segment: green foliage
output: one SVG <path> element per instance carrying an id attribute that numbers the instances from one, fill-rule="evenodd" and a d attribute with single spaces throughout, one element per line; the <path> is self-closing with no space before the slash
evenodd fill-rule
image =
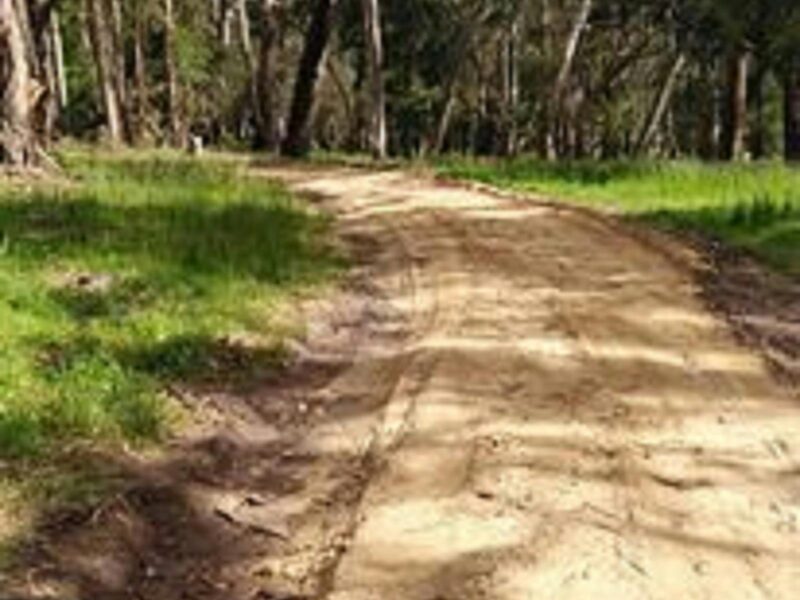
<path id="1" fill-rule="evenodd" d="M 281 187 L 246 177 L 237 166 L 212 160 L 190 160 L 169 154 L 135 155 L 113 158 L 74 153 L 64 156 L 68 170 L 80 183 L 66 188 L 25 192 L 10 188 L 0 189 L 0 366 L 0 457 L 44 456 L 75 443 L 137 443 L 162 437 L 172 414 L 163 392 L 165 382 L 193 380 L 223 384 L 239 382 L 280 361 L 287 325 L 277 312 L 291 295 L 320 283 L 336 272 L 340 263 L 323 242 L 327 221 L 302 208 Z"/>
<path id="2" fill-rule="evenodd" d="M 752 252 L 777 268 L 792 274 L 800 274 L 800 170 L 777 163 L 758 163 L 746 165 L 709 165 L 687 162 L 597 162 L 587 161 L 550 163 L 524 158 L 511 161 L 480 161 L 451 158 L 442 160 L 437 167 L 441 174 L 536 194 L 561 198 L 595 206 L 608 207 L 629 215 L 668 227 L 692 230 L 723 240 Z"/>

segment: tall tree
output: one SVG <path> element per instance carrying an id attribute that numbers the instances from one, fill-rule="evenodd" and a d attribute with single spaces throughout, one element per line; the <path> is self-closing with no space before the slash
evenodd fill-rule
<path id="1" fill-rule="evenodd" d="M 653 104 L 646 118 L 645 124 L 637 141 L 635 150 L 637 154 L 646 151 L 651 145 L 657 134 L 669 106 L 670 101 L 674 93 L 680 75 L 686 64 L 686 55 L 680 52 L 673 60 L 656 96 Z"/>
<path id="2" fill-rule="evenodd" d="M 146 3 L 140 0 L 134 10 L 133 45 L 133 81 L 132 132 L 132 136 L 137 143 L 142 143 L 146 137 L 147 125 L 147 116 L 149 104 L 149 94 L 147 74 L 146 49 L 146 36 L 148 21 L 148 15 L 145 11 Z"/>
<path id="3" fill-rule="evenodd" d="M 32 118 L 33 108 L 31 100 L 34 83 L 31 74 L 28 54 L 17 5 L 11 0 L 0 0 L 0 88 L 2 92 L 0 110 L 0 152 L 3 160 L 11 165 L 24 166 L 33 163 L 35 159 L 36 143 L 33 130 Z"/>
<path id="4" fill-rule="evenodd" d="M 286 136 L 282 144 L 282 153 L 288 156 L 302 156 L 310 151 L 310 142 L 308 130 L 319 72 L 331 33 L 333 17 L 338 0 L 315 0 L 302 54 L 298 67 Z"/>
<path id="5" fill-rule="evenodd" d="M 258 132 L 255 146 L 272 151 L 277 149 L 280 142 L 280 130 L 277 112 L 277 59 L 280 30 L 279 0 L 261 0 L 261 29 L 260 44 L 256 78 L 256 109 Z"/>
<path id="6" fill-rule="evenodd" d="M 98 84 L 104 112 L 108 141 L 115 145 L 121 143 L 123 139 L 122 108 L 115 76 L 114 45 L 107 8 L 103 0 L 87 0 L 91 39 Z"/>
<path id="7" fill-rule="evenodd" d="M 171 144 L 178 147 L 183 145 L 183 140 L 178 78 L 177 51 L 177 45 L 174 0 L 163 0 L 163 10 L 164 44 L 165 48 L 164 57 L 164 63 L 166 78 L 167 104 L 167 120 Z"/>
<path id="8" fill-rule="evenodd" d="M 751 58 L 749 50 L 745 45 L 737 45 L 731 52 L 728 59 L 728 72 L 725 132 L 724 157 L 729 160 L 740 160 L 744 158 L 747 147 L 746 142 L 748 131 L 748 77 Z"/>
<path id="9" fill-rule="evenodd" d="M 551 104 L 555 112 L 551 116 L 551 121 L 547 136 L 547 157 L 552 160 L 556 159 L 558 155 L 558 150 L 556 142 L 556 129 L 565 116 L 565 95 L 568 82 L 583 34 L 586 29 L 593 5 L 593 0 L 582 0 L 573 23 L 564 48 L 564 53 L 552 91 Z"/>
<path id="10" fill-rule="evenodd" d="M 387 153 L 387 132 L 385 98 L 383 74 L 383 44 L 379 0 L 362 0 L 362 6 L 370 82 L 370 147 L 374 158 L 379 159 L 385 158 Z"/>

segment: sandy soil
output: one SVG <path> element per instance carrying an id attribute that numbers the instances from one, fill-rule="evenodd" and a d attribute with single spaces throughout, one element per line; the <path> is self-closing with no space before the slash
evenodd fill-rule
<path id="1" fill-rule="evenodd" d="M 518 203 L 485 193 L 445 186 L 397 172 L 271 170 L 266 172 L 338 213 L 342 236 L 361 264 L 351 285 L 333 302 L 320 307 L 289 375 L 250 394 L 209 396 L 202 401 L 213 416 L 156 463 L 129 468 L 137 482 L 114 504 L 71 526 L 60 524 L 58 535 L 31 550 L 26 580 L 15 589 L 20 598 L 199 599 L 462 600 L 796 598 L 800 589 L 800 405 L 793 391 L 776 382 L 760 356 L 738 343 L 725 322 L 705 308 L 688 267 L 692 255 L 642 240 L 611 220 L 556 206 Z"/>

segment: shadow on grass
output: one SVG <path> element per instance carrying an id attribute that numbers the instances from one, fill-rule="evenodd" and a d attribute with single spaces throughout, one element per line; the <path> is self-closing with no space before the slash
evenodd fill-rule
<path id="1" fill-rule="evenodd" d="M 287 355 L 283 345 L 249 345 L 243 342 L 219 338 L 204 334 L 186 334 L 172 337 L 158 343 L 120 349 L 118 356 L 120 362 L 138 371 L 153 376 L 166 383 L 180 381 L 196 384 L 213 384 L 229 386 L 243 386 L 265 374 L 279 369 Z"/>
<path id="2" fill-rule="evenodd" d="M 782 272 L 795 276 L 800 275 L 800 205 L 789 200 L 779 200 L 766 195 L 725 205 L 716 205 L 697 208 L 669 208 L 654 210 L 638 215 L 633 219 L 655 224 L 672 231 L 696 233 L 716 244 L 726 244 L 750 254 Z"/>
<path id="3" fill-rule="evenodd" d="M 0 204 L 0 235 L 6 256 L 32 260 L 84 258 L 88 255 L 147 263 L 163 270 L 184 270 L 196 274 L 221 274 L 250 277 L 277 284 L 307 279 L 335 262 L 314 242 L 324 226 L 323 219 L 298 210 L 285 201 L 264 205 L 243 202 L 234 205 L 222 206 L 199 202 L 195 203 L 120 205 L 102 202 L 90 195 L 73 198 L 41 195 Z"/>
<path id="4" fill-rule="evenodd" d="M 105 191 L 95 180 L 86 190 L 0 197 L 0 272 L 19 288 L 0 294 L 0 309 L 8 305 L 8 322 L 0 323 L 0 333 L 11 352 L 25 357 L 18 366 L 0 372 L 0 456 L 15 457 L 46 455 L 61 442 L 154 439 L 163 433 L 165 416 L 160 390 L 168 382 L 238 385 L 276 368 L 284 351 L 265 311 L 303 286 L 325 281 L 341 267 L 341 261 L 325 243 L 326 219 L 297 207 L 285 192 L 268 184 L 244 185 L 225 193 L 224 181 L 209 175 L 208 183 L 218 186 L 210 194 L 199 185 L 196 165 L 186 168 L 187 191 L 197 190 L 197 201 L 173 192 L 182 180 L 174 165 L 165 161 L 166 199 L 156 197 L 160 187 L 125 187 L 138 177 L 144 182 L 158 184 L 158 172 L 149 161 L 136 170 L 135 165 L 115 165 L 129 180 Z M 251 344 L 229 340 L 230 333 L 247 332 L 250 323 L 268 342 Z M 112 169 L 111 181 L 123 176 Z"/>

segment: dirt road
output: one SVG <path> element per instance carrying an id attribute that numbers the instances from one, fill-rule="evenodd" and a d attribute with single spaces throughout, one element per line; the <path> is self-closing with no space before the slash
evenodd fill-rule
<path id="1" fill-rule="evenodd" d="M 140 532 L 110 537 L 83 530 L 49 551 L 61 561 L 53 572 L 80 573 L 78 589 L 107 598 L 216 598 L 223 599 L 327 598 L 331 600 L 758 599 L 795 599 L 800 589 L 800 405 L 795 395 L 775 382 L 757 354 L 742 347 L 697 298 L 690 274 L 653 245 L 637 241 L 618 226 L 565 208 L 516 203 L 486 194 L 443 186 L 404 174 L 327 170 L 311 172 L 267 170 L 298 191 L 313 194 L 338 215 L 342 234 L 363 266 L 345 310 L 312 325 L 294 371 L 295 381 L 242 399 L 229 396 L 213 401 L 219 416 L 207 430 L 182 444 L 143 488 L 129 494 L 120 517 L 100 516 L 98 528 Z M 71 563 L 65 557 L 78 546 L 85 555 Z"/>
<path id="2" fill-rule="evenodd" d="M 662 256 L 601 221 L 559 208 L 517 205 L 487 195 L 439 187 L 398 174 L 363 175 L 327 173 L 293 183 L 297 189 L 330 197 L 348 229 L 389 244 L 376 248 L 397 271 L 385 270 L 379 284 L 402 312 L 413 314 L 413 338 L 404 346 L 390 396 L 377 440 L 381 462 L 358 509 L 358 525 L 332 576 L 330 597 L 337 600 L 400 599 L 415 600 L 589 598 L 795 598 L 800 590 L 800 469 L 800 404 L 772 381 L 760 359 L 735 343 L 724 325 L 699 304 L 689 276 Z M 398 277 L 406 279 L 400 296 L 396 295 Z"/>

